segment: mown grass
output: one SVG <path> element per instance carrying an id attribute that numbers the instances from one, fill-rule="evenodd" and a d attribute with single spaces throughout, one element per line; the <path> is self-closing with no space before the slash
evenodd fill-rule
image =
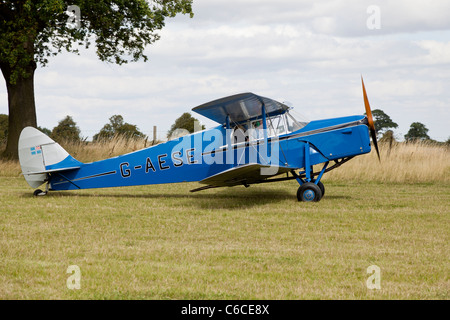
<path id="1" fill-rule="evenodd" d="M 188 193 L 199 184 L 191 183 L 50 193 L 47 197 L 32 197 L 32 191 L 14 168 L 15 163 L 3 163 L 0 180 L 0 299 L 449 299 L 449 212 L 450 188 L 447 157 L 444 161 L 443 178 L 396 182 L 366 178 L 360 179 L 351 166 L 355 159 L 335 171 L 350 170 L 344 178 L 330 174 L 323 179 L 327 193 L 320 203 L 298 203 L 295 196 L 297 183 L 293 181 L 261 185 L 207 190 L 199 193 Z M 70 265 L 78 265 L 81 270 L 81 290 L 67 289 L 66 282 L 70 275 L 65 272 Z M 381 290 L 367 289 L 367 267 L 377 265 L 381 270 Z M 380 170 L 372 155 L 362 156 L 372 171 Z M 381 170 L 391 170 L 384 159 Z"/>

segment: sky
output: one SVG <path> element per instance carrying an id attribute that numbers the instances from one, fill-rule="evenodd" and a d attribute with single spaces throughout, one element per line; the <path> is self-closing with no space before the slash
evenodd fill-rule
<path id="1" fill-rule="evenodd" d="M 361 75 L 363 77 L 372 109 L 381 109 L 400 126 L 393 132 L 401 141 L 413 122 L 422 122 L 429 130 L 428 135 L 434 140 L 445 141 L 450 137 L 450 0 L 320 0 L 193 0 L 194 17 L 180 15 L 166 20 L 166 26 L 160 31 L 161 39 L 146 49 L 149 60 L 120 66 L 99 61 L 93 48 L 82 50 L 80 55 L 64 53 L 50 59 L 48 66 L 38 68 L 35 75 L 35 91 L 38 125 L 51 129 L 67 115 L 71 115 L 81 130 L 81 136 L 90 138 L 99 131 L 112 115 L 121 114 L 126 122 L 137 125 L 140 130 L 152 138 L 153 126 L 157 126 L 158 138 L 162 139 L 175 121 L 180 115 L 203 103 L 237 93 L 250 92 L 293 105 L 295 111 L 312 120 L 360 114 L 365 113 L 361 85 Z M 0 81 L 0 113 L 8 113 L 6 85 Z M 192 113 L 207 128 L 215 126 L 214 122 Z"/>

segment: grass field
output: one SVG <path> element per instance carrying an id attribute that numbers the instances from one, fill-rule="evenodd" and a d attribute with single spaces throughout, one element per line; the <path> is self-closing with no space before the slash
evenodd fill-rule
<path id="1" fill-rule="evenodd" d="M 51 193 L 45 197 L 32 197 L 32 192 L 21 175 L 16 163 L 3 161 L 0 172 L 0 299 L 449 299 L 450 164 L 448 149 L 440 148 L 433 151 L 416 146 L 414 150 L 393 150 L 389 158 L 382 149 L 383 163 L 379 165 L 372 154 L 359 157 L 324 177 L 326 194 L 320 203 L 298 203 L 295 196 L 298 185 L 295 181 L 261 185 L 207 190 L 199 193 L 188 193 L 199 184 L 192 183 Z M 77 265 L 81 271 L 81 289 L 69 290 L 65 282 L 72 275 L 65 272 L 70 265 Z M 368 278 L 367 267 L 377 265 L 381 271 L 381 289 L 368 289 L 366 283 Z M 403 156 L 405 161 L 402 168 L 398 162 Z"/>

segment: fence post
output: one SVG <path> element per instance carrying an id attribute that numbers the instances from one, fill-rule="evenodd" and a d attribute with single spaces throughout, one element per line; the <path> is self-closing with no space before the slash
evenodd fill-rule
<path id="1" fill-rule="evenodd" d="M 153 126 L 153 140 L 152 145 L 155 145 L 157 140 L 157 126 Z"/>

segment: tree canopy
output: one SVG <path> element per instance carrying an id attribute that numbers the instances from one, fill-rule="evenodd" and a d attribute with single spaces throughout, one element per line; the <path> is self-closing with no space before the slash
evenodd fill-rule
<path id="1" fill-rule="evenodd" d="M 177 128 L 178 129 L 184 129 L 188 131 L 189 133 L 193 133 L 195 129 L 195 125 L 194 125 L 196 121 L 199 123 L 197 119 L 193 117 L 192 116 L 189 112 L 184 112 L 180 117 L 176 119 L 174 124 L 171 127 L 167 134 L 167 137 L 170 138 Z M 205 129 L 205 125 L 202 125 L 201 130 Z"/>
<path id="2" fill-rule="evenodd" d="M 406 141 L 423 140 L 430 140 L 430 138 L 428 135 L 429 128 L 428 130 L 425 125 L 419 122 L 413 122 L 410 127 L 410 128 L 408 132 L 404 137 Z"/>
<path id="3" fill-rule="evenodd" d="M 121 115 L 114 115 L 108 119 L 110 122 L 104 125 L 100 132 L 93 136 L 93 141 L 100 140 L 107 140 L 111 139 L 115 136 L 121 136 L 127 138 L 145 138 L 146 136 L 141 132 L 139 130 L 136 125 L 131 125 L 133 124 L 126 123 Z"/>
<path id="4" fill-rule="evenodd" d="M 393 121 L 392 120 L 385 112 L 379 109 L 376 109 L 372 111 L 372 113 L 374 120 L 377 135 L 378 133 L 389 131 L 387 130 L 398 128 L 398 124 Z"/>
<path id="5" fill-rule="evenodd" d="M 30 62 L 36 63 L 44 66 L 49 62 L 48 58 L 64 51 L 79 53 L 78 44 L 88 48 L 95 42 L 97 56 L 102 61 L 120 64 L 141 60 L 147 61 L 148 57 L 144 53 L 145 47 L 161 38 L 156 32 L 164 27 L 166 17 L 173 17 L 178 13 L 188 14 L 192 17 L 192 0 L 154 0 L 150 1 L 142 0 L 72 0 L 68 1 L 56 0 L 0 0 L 0 61 L 12 68 L 9 83 L 15 83 L 18 78 L 29 76 L 28 69 Z M 71 18 L 67 10 L 75 5 L 79 10 L 80 16 Z M 70 23 L 74 19 L 79 23 L 75 25 Z"/>
<path id="6" fill-rule="evenodd" d="M 38 126 L 37 129 L 39 130 L 43 133 L 50 137 L 52 132 L 52 131 L 47 128 Z"/>
<path id="7" fill-rule="evenodd" d="M 59 121 L 58 126 L 54 127 L 51 133 L 51 138 L 57 141 L 67 141 L 76 142 L 81 141 L 80 130 L 71 116 L 66 116 L 63 120 Z"/>

